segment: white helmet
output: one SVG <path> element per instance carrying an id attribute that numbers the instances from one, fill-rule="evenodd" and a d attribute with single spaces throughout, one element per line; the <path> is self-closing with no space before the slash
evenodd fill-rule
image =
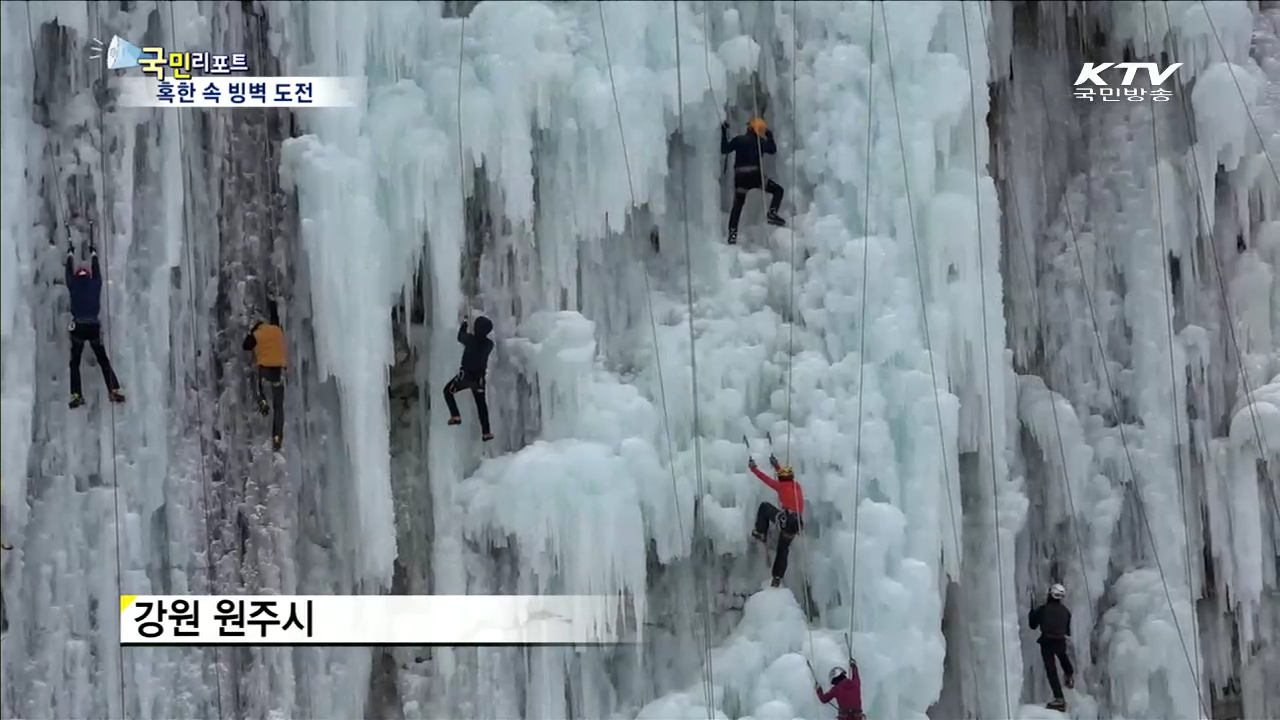
<path id="1" fill-rule="evenodd" d="M 1065 598 L 1066 593 L 1065 586 L 1055 583 L 1050 586 L 1048 594 L 1052 598 L 1058 600 Z"/>
<path id="2" fill-rule="evenodd" d="M 832 668 L 829 673 L 829 681 L 833 683 L 835 682 L 840 678 L 846 676 L 845 668 L 837 666 Z"/>

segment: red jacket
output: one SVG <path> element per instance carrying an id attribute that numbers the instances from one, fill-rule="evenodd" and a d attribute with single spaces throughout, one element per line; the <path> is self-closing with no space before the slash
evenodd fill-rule
<path id="1" fill-rule="evenodd" d="M 803 516 L 804 502 L 803 490 L 796 480 L 785 482 L 772 478 L 757 467 L 750 467 L 751 471 L 763 482 L 776 492 L 783 508 Z"/>
<path id="2" fill-rule="evenodd" d="M 823 703 L 827 703 L 835 698 L 841 718 L 862 712 L 862 701 L 859 671 L 854 665 L 846 678 L 837 682 L 827 691 L 823 691 L 819 688 L 817 693 L 819 700 Z"/>

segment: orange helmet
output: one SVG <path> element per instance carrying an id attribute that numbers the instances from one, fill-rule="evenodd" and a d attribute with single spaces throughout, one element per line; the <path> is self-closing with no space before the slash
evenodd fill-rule
<path id="1" fill-rule="evenodd" d="M 761 117 L 753 117 L 748 124 L 748 129 L 758 135 L 763 136 L 767 129 L 767 124 Z"/>

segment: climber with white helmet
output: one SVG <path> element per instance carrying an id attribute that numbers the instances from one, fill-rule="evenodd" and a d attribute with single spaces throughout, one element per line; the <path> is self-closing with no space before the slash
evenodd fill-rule
<path id="1" fill-rule="evenodd" d="M 801 530 L 804 501 L 803 491 L 790 467 L 781 465 L 775 456 L 771 455 L 770 462 L 777 474 L 776 480 L 759 469 L 754 459 L 749 459 L 748 466 L 753 474 L 777 493 L 781 508 L 764 501 L 759 506 L 752 536 L 763 543 L 767 542 L 768 527 L 776 521 L 780 530 L 772 572 L 772 587 L 780 585 L 786 570 L 790 543 Z"/>
<path id="2" fill-rule="evenodd" d="M 777 147 L 772 132 L 761 117 L 752 117 L 744 133 L 732 138 L 728 137 L 729 123 L 724 121 L 721 126 L 721 154 L 734 153 L 734 199 L 730 214 L 728 243 L 736 244 L 739 219 L 749 190 L 763 188 L 771 197 L 767 220 L 771 225 L 784 226 L 786 221 L 778 215 L 784 192 L 783 188 L 773 180 L 764 176 L 762 155 L 777 153 Z"/>
<path id="3" fill-rule="evenodd" d="M 1061 664 L 1067 688 L 1074 688 L 1074 670 L 1067 652 L 1067 641 L 1071 635 L 1071 612 L 1063 602 L 1067 592 L 1062 584 L 1055 583 L 1050 586 L 1046 602 L 1030 610 L 1028 617 L 1030 629 L 1040 629 L 1039 643 L 1047 677 L 1054 699 L 1046 706 L 1050 709 L 1065 711 L 1066 705 L 1055 662 Z"/>
<path id="4" fill-rule="evenodd" d="M 833 667 L 829 673 L 829 680 L 832 688 L 828 691 L 823 691 L 820 684 L 815 684 L 815 690 L 821 703 L 828 703 L 834 699 L 838 707 L 837 720 L 863 720 L 860 676 L 856 662 L 851 657 L 849 661 L 850 669 L 847 674 L 843 667 Z"/>

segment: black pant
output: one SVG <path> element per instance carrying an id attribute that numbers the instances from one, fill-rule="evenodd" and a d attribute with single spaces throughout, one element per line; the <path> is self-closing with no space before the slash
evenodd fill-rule
<path id="1" fill-rule="evenodd" d="M 756 168 L 752 170 L 735 172 L 734 184 L 735 188 L 735 195 L 729 218 L 729 227 L 732 231 L 737 229 L 747 194 L 751 189 L 760 189 L 762 176 L 760 169 Z M 775 213 L 780 209 L 784 192 L 783 188 L 771 179 L 765 179 L 765 191 L 771 195 L 770 212 Z"/>
<path id="2" fill-rule="evenodd" d="M 1063 700 L 1063 692 L 1059 679 L 1055 659 L 1062 665 L 1063 672 L 1069 677 L 1074 676 L 1074 670 L 1068 656 L 1066 640 L 1061 638 L 1043 638 L 1039 640 L 1042 658 L 1050 687 L 1055 699 Z"/>
<path id="3" fill-rule="evenodd" d="M 263 386 L 265 382 L 271 386 L 272 426 L 272 432 L 273 438 L 282 438 L 284 421 L 283 414 L 284 391 L 283 382 L 283 368 L 259 366 L 258 370 L 256 386 L 257 397 L 260 404 L 265 403 L 266 399 Z"/>
<path id="4" fill-rule="evenodd" d="M 485 391 L 485 377 L 474 378 L 461 371 L 444 386 L 444 398 L 451 417 L 460 417 L 460 412 L 455 399 L 453 395 L 462 390 L 471 390 L 476 406 L 482 433 L 486 435 L 490 434 L 490 422 Z"/>
<path id="5" fill-rule="evenodd" d="M 790 545 L 794 536 L 801 531 L 801 519 L 794 513 L 788 510 L 783 510 L 767 502 L 762 502 L 758 508 L 755 525 L 755 532 L 760 535 L 765 535 L 768 531 L 770 525 L 776 520 L 780 528 L 779 538 L 772 570 L 772 577 L 779 579 L 783 578 L 786 572 Z"/>
<path id="6" fill-rule="evenodd" d="M 80 365 L 84 344 L 89 343 L 103 374 L 104 380 L 109 390 L 117 390 L 120 386 L 101 340 L 101 325 L 97 322 L 74 321 L 71 330 L 70 381 L 72 395 L 82 395 L 82 381 L 80 371 Z"/>

